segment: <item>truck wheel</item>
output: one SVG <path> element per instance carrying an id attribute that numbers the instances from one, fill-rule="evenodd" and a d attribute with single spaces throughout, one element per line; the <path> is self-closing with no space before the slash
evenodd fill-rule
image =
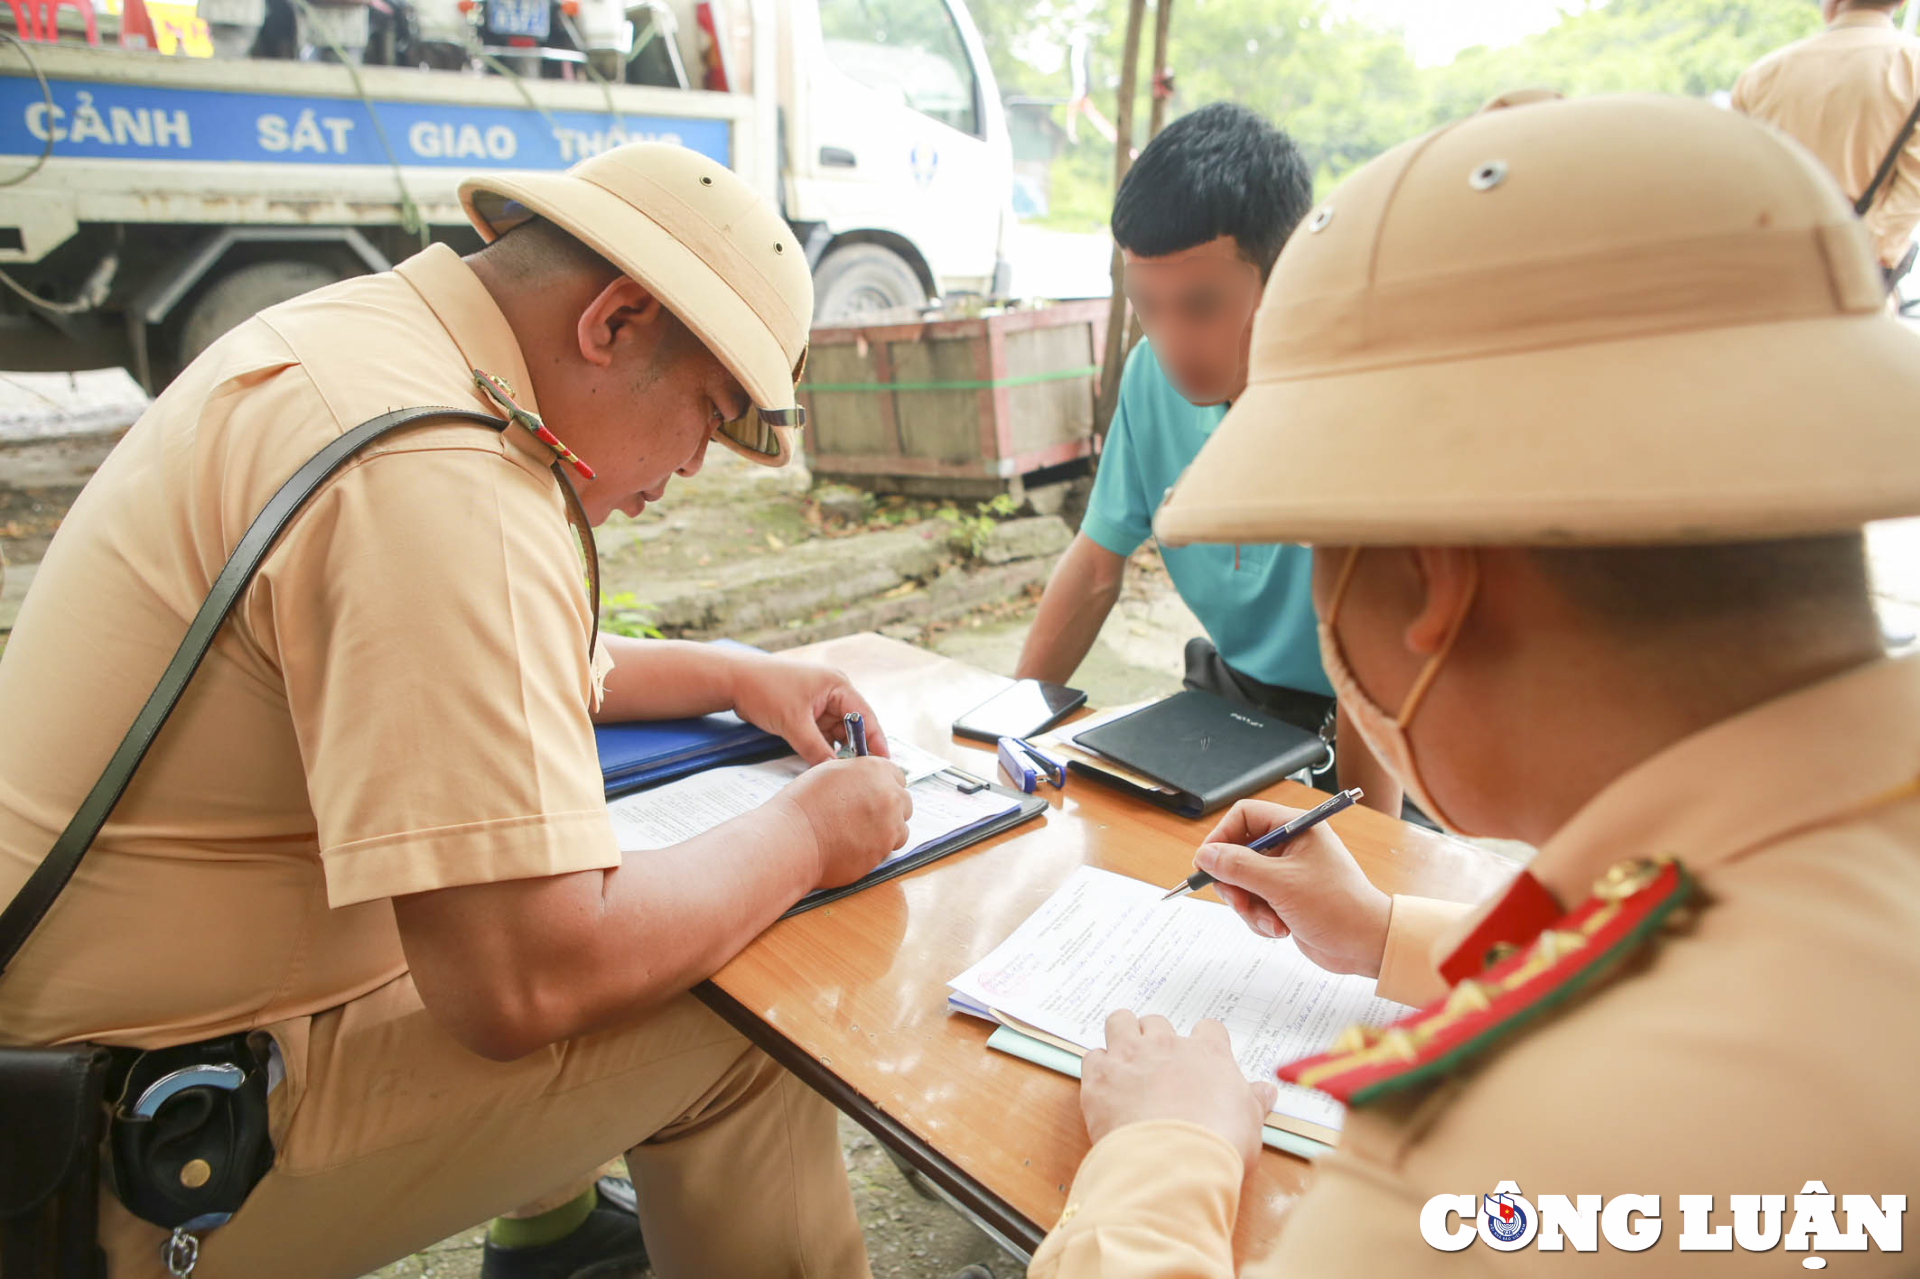
<path id="1" fill-rule="evenodd" d="M 183 368 L 222 335 L 265 308 L 343 279 L 339 272 L 319 263 L 296 260 L 275 260 L 243 266 L 215 280 L 188 307 L 180 320 L 177 350 L 179 368 Z"/>
<path id="2" fill-rule="evenodd" d="M 929 299 L 917 273 L 909 263 L 893 251 L 874 244 L 854 244 L 830 253 L 815 271 L 815 324 L 831 323 L 893 308 L 925 306 Z"/>

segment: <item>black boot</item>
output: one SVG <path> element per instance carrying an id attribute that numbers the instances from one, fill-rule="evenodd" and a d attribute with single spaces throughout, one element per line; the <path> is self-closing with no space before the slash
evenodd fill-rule
<path id="1" fill-rule="evenodd" d="M 500 1247 L 488 1239 L 483 1254 L 480 1279 L 625 1279 L 642 1271 L 649 1262 L 636 1214 L 636 1196 L 629 1181 L 609 1176 L 598 1179 L 595 1205 L 584 1222 L 567 1236 L 548 1244 L 521 1248 Z"/>

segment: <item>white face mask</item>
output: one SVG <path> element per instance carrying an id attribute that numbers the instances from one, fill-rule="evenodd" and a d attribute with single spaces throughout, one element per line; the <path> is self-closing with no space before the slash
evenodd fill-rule
<path id="1" fill-rule="evenodd" d="M 1340 706 L 1385 768 L 1401 783 L 1411 800 L 1446 830 L 1456 835 L 1465 833 L 1446 816 L 1422 781 L 1406 730 L 1456 640 L 1478 588 L 1478 560 L 1470 557 L 1466 604 L 1449 629 L 1440 649 L 1429 660 L 1405 698 L 1397 716 L 1391 716 L 1364 692 L 1341 653 L 1334 627 L 1362 548 L 1354 547 L 1347 554 L 1324 617 L 1317 624 L 1323 665 Z"/>

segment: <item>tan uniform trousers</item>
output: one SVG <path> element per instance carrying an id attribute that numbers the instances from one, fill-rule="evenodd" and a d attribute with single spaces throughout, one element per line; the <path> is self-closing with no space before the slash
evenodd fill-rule
<path id="1" fill-rule="evenodd" d="M 655 1274 L 681 1279 L 867 1276 L 868 1268 L 830 1107 L 689 995 L 680 996 L 628 1027 L 558 1044 L 511 1063 L 490 1062 L 463 1049 L 426 1013 L 408 975 L 338 1008 L 269 1027 L 283 1054 L 287 1077 L 270 1098 L 276 1163 L 231 1222 L 206 1234 L 195 1279 L 352 1279 L 544 1194 L 626 1151 Z M 165 1232 L 132 1217 L 103 1190 L 102 1229 L 113 1279 L 158 1279 L 166 1273 L 158 1254 Z"/>

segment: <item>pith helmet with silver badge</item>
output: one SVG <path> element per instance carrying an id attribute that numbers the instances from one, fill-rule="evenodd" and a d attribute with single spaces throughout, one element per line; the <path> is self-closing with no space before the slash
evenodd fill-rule
<path id="1" fill-rule="evenodd" d="M 537 214 L 566 230 L 648 289 L 703 342 L 741 384 L 753 406 L 744 417 L 719 428 L 722 442 L 753 461 L 778 467 L 791 458 L 790 431 L 805 422 L 795 391 L 805 362 L 813 303 L 812 279 L 802 249 L 778 212 L 724 165 L 695 151 L 671 144 L 635 142 L 613 148 L 559 173 L 520 172 L 480 174 L 459 184 L 460 199 L 473 225 L 488 242 Z"/>
<path id="2" fill-rule="evenodd" d="M 1833 181 L 1808 152 L 1772 129 L 1700 101 L 1658 96 L 1610 96 L 1504 106 L 1399 146 L 1366 165 L 1307 216 L 1280 256 L 1253 326 L 1249 385 L 1158 512 L 1155 529 L 1166 543 L 1292 541 L 1364 544 L 1654 544 L 1817 535 L 1920 512 L 1920 339 L 1885 311 L 1883 284 L 1866 234 Z"/>

